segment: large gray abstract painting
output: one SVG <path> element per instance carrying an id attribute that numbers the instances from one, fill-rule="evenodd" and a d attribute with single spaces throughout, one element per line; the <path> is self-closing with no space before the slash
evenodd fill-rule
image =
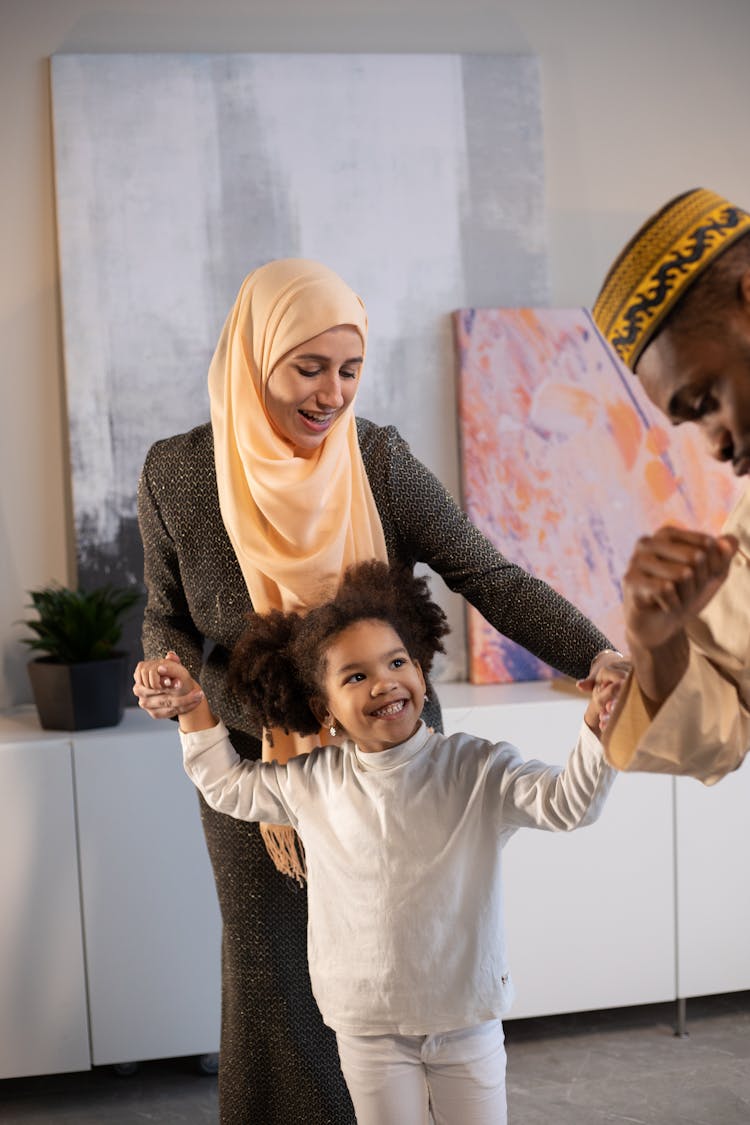
<path id="1" fill-rule="evenodd" d="M 395 423 L 417 453 L 455 494 L 459 493 L 454 352 L 450 314 L 456 308 L 547 304 L 543 161 L 538 64 L 530 57 L 471 55 L 178 54 L 56 55 L 52 61 L 53 117 L 66 379 L 79 581 L 85 586 L 142 578 L 142 559 L 134 506 L 139 468 L 151 442 L 207 420 L 206 373 L 215 342 L 244 275 L 274 256 L 319 258 L 338 271 L 365 299 L 370 323 L 369 350 L 357 412 L 378 422 Z M 455 633 L 442 678 L 462 678 L 465 667 L 462 609 L 436 585 Z M 127 641 L 138 657 L 137 621 Z"/>

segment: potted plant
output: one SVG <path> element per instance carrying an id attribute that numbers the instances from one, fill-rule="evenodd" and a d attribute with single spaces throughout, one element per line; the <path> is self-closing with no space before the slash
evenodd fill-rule
<path id="1" fill-rule="evenodd" d="M 90 590 L 74 590 L 55 583 L 29 592 L 31 602 L 28 607 L 36 611 L 37 617 L 23 622 L 34 635 L 23 640 L 33 651 L 45 654 L 29 660 L 28 671 L 41 726 L 46 729 L 79 730 L 118 725 L 124 713 L 126 654 L 116 648 L 122 634 L 123 618 L 142 596 L 137 589 L 106 586 Z"/>

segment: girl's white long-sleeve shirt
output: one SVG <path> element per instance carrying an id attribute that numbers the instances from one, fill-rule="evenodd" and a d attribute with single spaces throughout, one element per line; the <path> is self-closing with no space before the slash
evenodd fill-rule
<path id="1" fill-rule="evenodd" d="M 352 743 L 323 747 L 283 765 L 241 760 L 232 747 L 224 724 L 181 737 L 186 771 L 212 808 L 242 820 L 292 824 L 305 846 L 308 875 L 308 960 L 314 994 L 325 1022 L 335 1030 L 355 1034 L 430 1034 L 469 1026 L 506 1014 L 513 999 L 503 923 L 502 848 L 519 827 L 567 832 L 595 821 L 616 774 L 603 760 L 601 743 L 584 724 L 565 768 L 523 759 L 516 747 L 459 733 L 448 737 L 431 732 L 422 722 L 409 741 L 379 753 L 363 753 Z"/>

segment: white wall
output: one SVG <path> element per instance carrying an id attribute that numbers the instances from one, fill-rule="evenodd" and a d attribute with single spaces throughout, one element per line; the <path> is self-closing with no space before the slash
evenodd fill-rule
<path id="1" fill-rule="evenodd" d="M 542 66 L 552 300 L 561 307 L 591 303 L 608 263 L 638 222 L 673 194 L 701 184 L 750 207 L 750 147 L 747 143 L 746 107 L 750 102 L 750 4 L 741 0 L 368 0 L 0 0 L 0 248 L 0 708 L 27 700 L 26 651 L 18 642 L 27 589 L 55 578 L 67 582 L 74 574 L 67 475 L 47 59 L 56 51 L 469 51 L 538 53 Z"/>

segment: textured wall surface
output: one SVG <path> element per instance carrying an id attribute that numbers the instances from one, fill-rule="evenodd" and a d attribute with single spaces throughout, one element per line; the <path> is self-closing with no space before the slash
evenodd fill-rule
<path id="1" fill-rule="evenodd" d="M 458 490 L 454 347 L 450 311 L 468 304 L 544 303 L 548 297 L 544 228 L 544 179 L 538 63 L 531 57 L 459 55 L 86 55 L 59 55 L 53 59 L 52 84 L 66 379 L 78 567 L 83 583 L 140 576 L 141 559 L 134 514 L 138 469 L 151 442 L 207 419 L 206 371 L 221 325 L 245 273 L 272 257 L 315 257 L 336 268 L 365 299 L 371 336 L 357 411 L 375 421 L 396 423 L 415 451 L 455 494 Z M 454 637 L 446 675 L 463 675 L 462 610 L 452 606 Z"/>

